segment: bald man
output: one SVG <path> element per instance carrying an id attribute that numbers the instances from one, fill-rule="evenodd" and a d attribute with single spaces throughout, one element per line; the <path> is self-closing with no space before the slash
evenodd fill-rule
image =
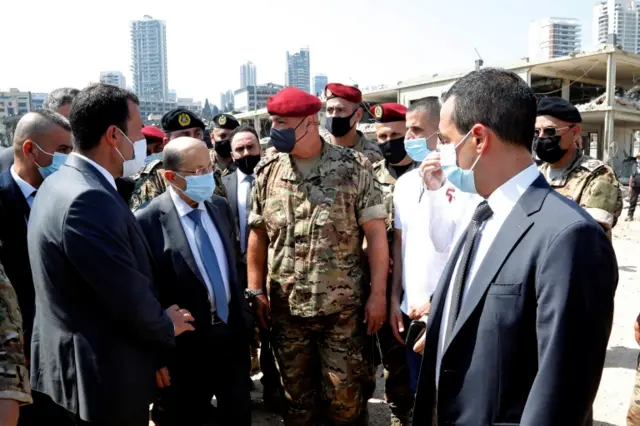
<path id="1" fill-rule="evenodd" d="M 67 155 L 72 149 L 70 126 L 66 118 L 56 112 L 45 110 L 25 114 L 18 123 L 15 131 L 12 149 L 16 162 L 7 170 L 0 174 L 0 221 L 3 225 L 0 229 L 0 263 L 4 265 L 7 277 L 15 289 L 23 318 L 24 350 L 27 361 L 31 358 L 30 346 L 35 312 L 35 294 L 27 247 L 27 224 L 36 192 L 46 177 L 55 172 L 65 161 Z M 49 419 L 56 418 L 56 411 L 66 422 L 70 422 L 66 412 L 55 405 L 46 395 L 34 392 L 34 405 L 21 408 L 20 425 L 43 424 Z"/>
<path id="2" fill-rule="evenodd" d="M 158 286 L 161 304 L 166 307 L 178 303 L 195 317 L 195 331 L 189 336 L 177 338 L 177 349 L 172 361 L 158 378 L 158 385 L 164 388 L 154 406 L 153 419 L 158 426 L 200 425 L 211 421 L 211 399 L 215 395 L 217 399 L 217 420 L 223 425 L 251 425 L 251 405 L 249 384 L 247 378 L 250 369 L 249 346 L 253 325 L 252 314 L 240 290 L 236 267 L 236 228 L 232 212 L 225 199 L 214 194 L 215 183 L 212 163 L 206 146 L 201 140 L 190 137 L 180 137 L 170 141 L 163 150 L 164 176 L 170 188 L 135 213 L 151 248 L 152 254 L 160 269 Z"/>

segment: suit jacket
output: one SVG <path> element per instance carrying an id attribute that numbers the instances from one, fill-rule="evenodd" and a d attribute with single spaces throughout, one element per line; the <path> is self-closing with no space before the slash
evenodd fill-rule
<path id="1" fill-rule="evenodd" d="M 195 332 L 187 332 L 178 337 L 178 349 L 182 350 L 187 346 L 197 345 L 199 340 L 211 334 L 211 305 L 206 284 L 198 268 L 182 226 L 178 212 L 171 198 L 171 192 L 167 191 L 154 199 L 144 208 L 136 211 L 135 215 L 148 240 L 155 260 L 159 267 L 159 279 L 160 299 L 164 307 L 175 304 L 190 311 L 195 319 Z M 229 324 L 249 338 L 253 330 L 253 321 L 252 312 L 240 289 L 236 267 L 237 253 L 235 249 L 235 230 L 233 217 L 229 206 L 224 198 L 214 195 L 211 200 L 205 202 L 205 207 L 219 234 L 225 248 L 229 274 L 229 283 L 231 295 Z"/>
<path id="2" fill-rule="evenodd" d="M 24 341 L 25 345 L 24 349 L 26 357 L 30 358 L 30 350 L 31 336 L 35 311 L 35 295 L 27 246 L 27 224 L 26 219 L 30 213 L 30 208 L 20 189 L 9 170 L 0 173 L 0 228 L 0 262 L 4 267 L 7 276 L 15 289 L 23 319 Z"/>
<path id="3" fill-rule="evenodd" d="M 14 163 L 14 153 L 13 146 L 5 147 L 0 150 L 0 172 L 3 172 L 9 169 Z"/>
<path id="4" fill-rule="evenodd" d="M 436 393 L 436 356 L 445 299 L 457 258 L 450 258 L 432 300 L 426 343 L 416 398 L 413 425 L 430 425 L 436 399 L 439 425 L 514 425 L 541 426 L 564 425 L 581 426 L 591 422 L 591 408 L 600 382 L 613 315 L 613 301 L 618 278 L 616 257 L 610 242 L 601 228 L 583 209 L 551 190 L 541 175 L 521 197 L 499 231 L 466 294 L 450 340 L 443 349 L 438 388 Z"/>
<path id="5" fill-rule="evenodd" d="M 248 282 L 247 271 L 246 258 L 241 251 L 241 247 L 240 240 L 241 236 L 237 194 L 238 184 L 237 170 L 231 173 L 222 177 L 223 183 L 227 193 L 227 201 L 231 209 L 234 221 L 234 225 L 236 230 L 235 246 L 237 251 L 239 254 L 237 266 L 241 288 L 243 289 L 247 288 L 247 280 Z M 248 240 L 249 228 L 247 228 L 245 236 Z M 250 209 L 249 205 L 246 209 Z M 244 218 L 245 222 L 248 218 Z"/>
<path id="6" fill-rule="evenodd" d="M 51 396 L 55 402 L 87 421 L 105 424 L 127 424 L 148 421 L 148 406 L 156 393 L 155 372 L 160 364 L 157 357 L 175 345 L 173 325 L 156 298 L 151 252 L 137 221 L 113 186 L 96 168 L 80 157 L 71 155 L 59 171 L 48 177 L 40 188 L 29 219 L 28 242 L 36 296 L 36 314 L 32 343 L 32 363 L 31 378 L 33 388 Z"/>

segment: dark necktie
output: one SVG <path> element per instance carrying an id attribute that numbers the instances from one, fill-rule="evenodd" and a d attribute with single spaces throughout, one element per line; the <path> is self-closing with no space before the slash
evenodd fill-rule
<path id="1" fill-rule="evenodd" d="M 195 222 L 195 240 L 207 273 L 210 282 L 212 286 L 213 294 L 215 301 L 216 312 L 218 316 L 223 322 L 228 323 L 229 310 L 227 297 L 223 279 L 218 260 L 211 242 L 202 222 L 202 211 L 198 209 L 194 209 L 187 215 Z"/>
<path id="2" fill-rule="evenodd" d="M 457 271 L 453 285 L 451 303 L 445 339 L 445 342 L 449 342 L 457 319 L 460 312 L 466 281 L 477 240 L 477 236 L 483 223 L 490 218 L 493 213 L 487 201 L 483 201 L 476 208 L 471 221 L 464 234 L 465 241 L 461 253 Z"/>

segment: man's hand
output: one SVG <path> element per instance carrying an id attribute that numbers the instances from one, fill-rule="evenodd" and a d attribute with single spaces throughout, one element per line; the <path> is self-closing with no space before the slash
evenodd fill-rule
<path id="1" fill-rule="evenodd" d="M 423 317 L 428 315 L 430 311 L 430 301 L 427 300 L 423 305 L 416 306 L 414 305 L 410 306 L 408 316 L 413 320 L 418 320 L 422 318 Z"/>
<path id="2" fill-rule="evenodd" d="M 258 324 L 262 329 L 268 330 L 270 321 L 270 307 L 268 299 L 265 294 L 260 294 L 254 298 L 252 304 L 257 316 Z"/>
<path id="3" fill-rule="evenodd" d="M 382 293 L 377 294 L 373 292 L 369 297 L 365 309 L 365 315 L 364 322 L 367 323 L 367 334 L 373 334 L 377 333 L 384 323 L 386 319 L 386 295 Z"/>
<path id="4" fill-rule="evenodd" d="M 186 331 L 194 331 L 195 329 L 191 323 L 194 319 L 190 312 L 184 309 L 180 309 L 177 305 L 173 305 L 166 310 L 167 314 L 170 318 L 174 326 L 175 335 L 178 336 Z"/>
<path id="5" fill-rule="evenodd" d="M 639 314 L 634 324 L 635 338 L 635 339 L 639 346 L 640 344 L 640 314 Z"/>
<path id="6" fill-rule="evenodd" d="M 414 352 L 418 353 L 419 354 L 423 354 L 425 345 L 426 337 L 426 328 L 421 334 L 421 335 L 417 341 L 413 348 Z"/>
<path id="7" fill-rule="evenodd" d="M 156 372 L 156 383 L 158 387 L 158 388 L 162 388 L 170 386 L 170 376 L 167 367 L 162 368 Z"/>
<path id="8" fill-rule="evenodd" d="M 5 426 L 16 426 L 18 422 L 19 414 L 19 405 L 17 401 L 10 399 L 0 399 L 0 425 Z"/>
<path id="9" fill-rule="evenodd" d="M 433 152 L 427 156 L 420 166 L 420 172 L 423 178 L 425 186 L 431 191 L 435 191 L 439 189 L 443 186 L 445 180 L 445 176 L 440 163 L 440 153 L 436 152 Z"/>
<path id="10" fill-rule="evenodd" d="M 390 317 L 389 319 L 392 331 L 397 341 L 404 345 L 406 343 L 401 334 L 404 332 L 404 324 L 402 312 L 400 307 L 400 303 L 392 300 L 390 311 Z"/>

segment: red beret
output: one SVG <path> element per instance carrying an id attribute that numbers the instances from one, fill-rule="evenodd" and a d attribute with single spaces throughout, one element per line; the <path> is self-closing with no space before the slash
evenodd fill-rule
<path id="1" fill-rule="evenodd" d="M 384 123 L 391 122 L 406 121 L 406 116 L 407 108 L 403 105 L 395 103 L 383 103 L 385 104 L 380 104 L 370 107 L 370 113 L 374 116 L 376 123 Z"/>
<path id="2" fill-rule="evenodd" d="M 287 117 L 304 117 L 318 113 L 322 107 L 322 103 L 319 98 L 294 87 L 287 87 L 282 90 L 267 100 L 267 109 L 269 114 Z"/>
<path id="3" fill-rule="evenodd" d="M 163 140 L 165 136 L 164 132 L 160 129 L 154 126 L 146 126 L 142 128 L 142 133 L 145 137 L 146 138 L 152 138 Z"/>
<path id="4" fill-rule="evenodd" d="M 325 88 L 324 92 L 327 99 L 337 98 L 341 98 L 354 103 L 359 104 L 362 102 L 362 93 L 358 88 L 351 86 L 344 85 L 339 83 L 329 83 Z"/>

